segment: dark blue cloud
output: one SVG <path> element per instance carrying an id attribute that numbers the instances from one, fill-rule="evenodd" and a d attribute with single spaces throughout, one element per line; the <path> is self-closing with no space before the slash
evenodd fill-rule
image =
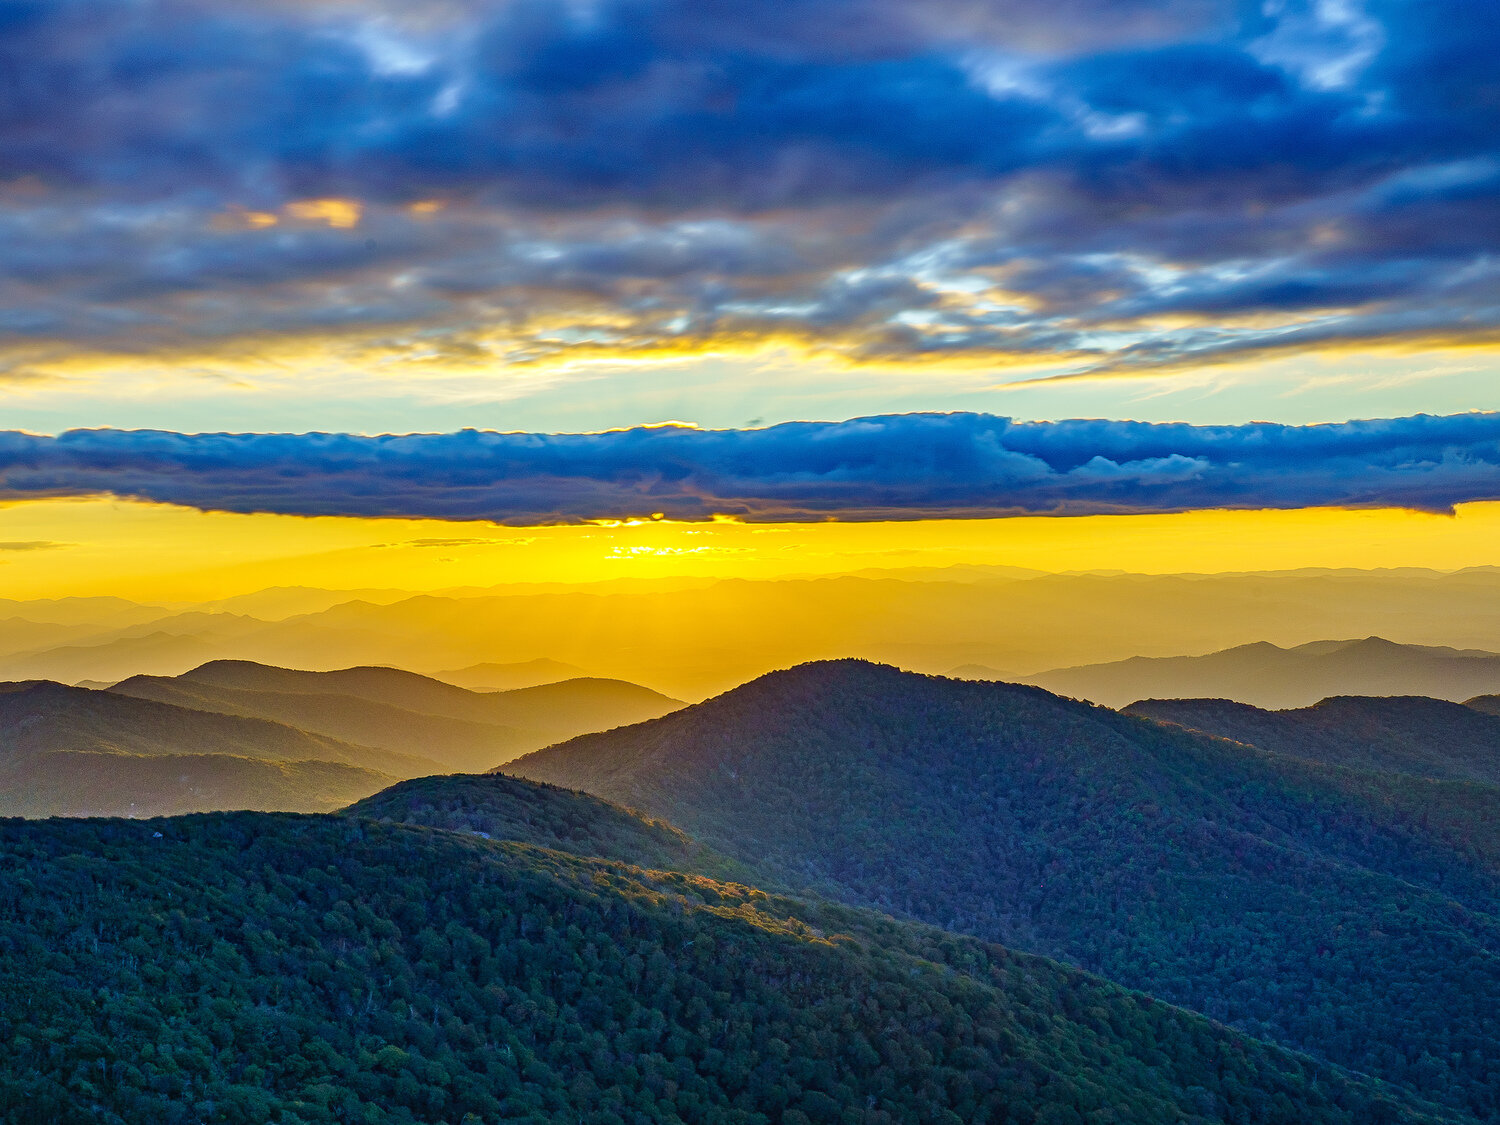
<path id="1" fill-rule="evenodd" d="M 55 437 L 0 433 L 0 498 L 110 494 L 216 510 L 314 515 L 429 517 L 527 525 L 650 516 L 699 521 L 720 513 L 754 521 L 865 520 L 1045 513 L 1059 515 L 1323 506 L 1396 506 L 1443 512 L 1462 502 L 1500 499 L 1500 413 L 1411 418 L 1299 427 L 1264 424 L 1220 427 L 1097 421 L 1026 423 L 977 414 L 918 414 L 862 418 L 839 423 L 789 423 L 760 430 L 706 431 L 672 427 L 570 435 L 480 432 L 372 437 L 337 434 L 182 434 L 152 431 L 70 431 Z"/>
<path id="2" fill-rule="evenodd" d="M 532 325 L 612 320 L 618 347 L 790 334 L 858 356 L 915 357 L 959 351 L 1076 356 L 1081 367 L 1175 363 L 1320 340 L 1490 334 L 1500 316 L 1493 262 L 1500 249 L 1500 15 L 1468 0 L 994 0 L 444 0 L 438 3 L 163 0 L 12 0 L 0 14 L 0 326 L 34 341 L 126 349 L 365 325 L 372 333 L 419 325 L 464 336 L 503 326 L 524 356 L 555 348 Z M 359 200 L 363 221 L 345 230 L 285 220 L 289 201 L 334 196 Z M 1254 314 L 1252 327 L 1163 330 L 1162 314 L 1220 320 Z M 239 207 L 282 216 L 275 226 L 239 227 L 220 221 Z M 418 221 L 401 208 L 424 198 L 449 206 Z"/>

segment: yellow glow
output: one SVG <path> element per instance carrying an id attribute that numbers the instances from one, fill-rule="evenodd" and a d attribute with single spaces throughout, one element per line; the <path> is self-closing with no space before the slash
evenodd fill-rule
<path id="1" fill-rule="evenodd" d="M 204 513 L 163 505 L 95 499 L 33 501 L 0 506 L 0 593 L 15 598 L 108 594 L 158 601 L 210 600 L 277 585 L 423 590 L 533 582 L 584 583 L 609 579 L 684 576 L 763 579 L 803 574 L 843 574 L 864 569 L 961 565 L 1010 565 L 1052 571 L 1106 569 L 1153 573 L 1271 570 L 1305 567 L 1425 567 L 1443 570 L 1500 563 L 1500 503 L 1465 505 L 1452 518 L 1397 510 L 1205 511 L 1173 515 L 766 525 L 723 520 L 689 524 L 657 519 L 569 527 L 507 528 L 485 523 Z"/>
<path id="2" fill-rule="evenodd" d="M 286 213 L 293 218 L 305 221 L 323 221 L 332 227 L 345 229 L 357 226 L 362 216 L 362 205 L 357 201 L 338 198 L 325 198 L 296 201 L 286 204 Z"/>

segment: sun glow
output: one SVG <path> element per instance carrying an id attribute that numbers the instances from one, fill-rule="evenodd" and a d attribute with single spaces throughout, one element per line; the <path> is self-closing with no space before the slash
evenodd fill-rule
<path id="1" fill-rule="evenodd" d="M 9 598 L 110 594 L 162 602 L 224 597 L 276 585 L 423 590 L 516 583 L 588 583 L 615 579 L 680 577 L 764 579 L 920 567 L 999 565 L 1057 572 L 1105 569 L 1147 573 L 1216 572 L 1328 567 L 1425 567 L 1443 570 L 1493 564 L 1500 556 L 1500 503 L 1464 505 L 1452 517 L 1398 510 L 1200 511 L 1180 514 L 855 523 L 749 524 L 728 520 L 698 523 L 647 519 L 569 526 L 514 528 L 479 522 L 227 514 L 111 499 L 29 501 L 0 506 L 0 587 Z"/>

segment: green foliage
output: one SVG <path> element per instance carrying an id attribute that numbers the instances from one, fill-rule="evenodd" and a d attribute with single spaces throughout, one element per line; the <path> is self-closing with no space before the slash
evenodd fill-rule
<path id="1" fill-rule="evenodd" d="M 1311 707 L 1274 712 L 1223 699 L 1152 699 L 1132 704 L 1125 712 L 1250 744 L 1274 752 L 1356 769 L 1404 773 L 1421 777 L 1500 784 L 1500 718 L 1473 706 L 1483 699 L 1464 704 L 1423 697 L 1340 697 L 1328 698 Z"/>
<path id="2" fill-rule="evenodd" d="M 1493 788 L 1345 770 L 1204 737 L 1027 688 L 917 676 L 862 662 L 840 660 L 773 674 L 715 700 L 636 728 L 590 736 L 522 758 L 506 772 L 590 791 L 680 825 L 712 846 L 790 885 L 1066 960 L 1268 1038 L 1395 1082 L 1488 1120 L 1500 1120 L 1500 852 L 1494 844 L 1500 804 Z"/>
<path id="3" fill-rule="evenodd" d="M 752 874 L 750 867 L 709 850 L 677 828 L 584 793 L 496 774 L 421 778 L 404 782 L 358 802 L 345 811 L 350 815 L 470 833 L 488 838 L 529 843 L 578 855 L 607 858 L 649 868 L 678 870 L 727 879 L 748 880 Z"/>
<path id="4" fill-rule="evenodd" d="M 11 1123 L 245 1123 L 701 1122 L 727 1125 L 941 1123 L 1227 1122 L 1283 1125 L 1454 1120 L 1324 1066 L 1050 962 L 845 908 L 812 906 L 683 873 L 654 873 L 523 845 L 365 820 L 224 813 L 169 821 L 0 822 L 0 1118 Z"/>

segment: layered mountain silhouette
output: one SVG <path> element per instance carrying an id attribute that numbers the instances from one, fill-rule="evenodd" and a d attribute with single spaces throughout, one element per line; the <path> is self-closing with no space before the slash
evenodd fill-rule
<path id="1" fill-rule="evenodd" d="M 1500 717 L 1468 706 L 1428 697 L 1333 697 L 1307 708 L 1271 711 L 1223 699 L 1169 699 L 1140 701 L 1125 709 L 1127 713 L 1258 746 L 1266 750 L 1355 769 L 1392 771 L 1430 778 L 1475 781 L 1500 786 Z"/>
<path id="2" fill-rule="evenodd" d="M 539 657 L 652 686 L 679 698 L 700 699 L 778 667 L 827 656 L 859 656 L 933 673 L 973 664 L 1002 679 L 1128 657 L 1207 653 L 1256 640 L 1290 647 L 1321 638 L 1385 636 L 1420 645 L 1488 649 L 1500 631 L 1500 567 L 1444 574 L 1431 571 L 1306 571 L 1236 575 L 1038 574 L 1002 568 L 928 568 L 875 569 L 856 575 L 759 580 L 625 581 L 465 588 L 424 594 L 394 590 L 271 590 L 187 606 L 146 606 L 110 599 L 0 602 L 0 679 L 119 680 L 138 674 L 174 676 L 209 660 L 234 657 L 273 665 L 328 668 L 384 664 L 426 670 L 529 663 Z M 1302 706 L 1335 694 L 1442 694 L 1435 685 L 1409 682 L 1321 682 L 1307 698 L 1245 698 L 1261 706 Z M 1140 698 L 1187 695 L 1237 697 L 1215 686 L 1148 683 L 1106 700 L 1119 707 Z M 505 690 L 521 683 L 459 679 L 462 687 Z M 1500 684 L 1490 680 L 1451 698 L 1498 692 Z"/>
<path id="3" fill-rule="evenodd" d="M 791 885 L 1065 959 L 1286 1044 L 1402 1084 L 1486 1118 L 1499 1112 L 1500 884 L 1500 788 L 1349 769 L 1282 755 L 1064 699 L 1035 687 L 924 677 L 858 661 L 833 661 L 773 673 L 710 701 L 634 727 L 581 737 L 509 763 L 508 774 L 583 790 L 675 823 L 713 848 Z"/>
<path id="4" fill-rule="evenodd" d="M 435 678 L 475 691 L 492 692 L 537 686 L 587 676 L 587 672 L 578 666 L 546 658 L 539 658 L 528 661 L 479 663 L 463 668 L 436 673 Z"/>
<path id="5" fill-rule="evenodd" d="M 248 661 L 213 661 L 176 677 L 133 676 L 109 689 L 114 693 L 200 709 L 273 720 L 345 740 L 430 758 L 443 768 L 430 772 L 486 770 L 529 750 L 587 731 L 600 730 L 663 715 L 682 704 L 648 689 L 621 681 L 583 678 L 504 692 L 481 693 L 396 668 L 365 667 L 319 672 L 279 668 Z"/>
<path id="6" fill-rule="evenodd" d="M 61 821 L 1 823 L 0 1010 L 8 1048 L 0 1057 L 0 1117 L 20 1121 L 490 1121 L 895 1122 L 1263 1122 L 1267 1125 L 1435 1124 L 1463 1119 L 1388 1088 L 1055 963 L 922 926 L 694 876 L 569 855 L 549 847 L 366 819 L 240 813 L 150 821 Z M 556 801 L 542 795 L 539 837 L 555 842 Z M 505 797 L 519 810 L 529 798 L 516 782 Z"/>
<path id="7" fill-rule="evenodd" d="M 1057 693 L 1117 708 L 1147 698 L 1209 697 L 1230 699 L 1264 708 L 1306 707 L 1332 695 L 1421 695 L 1455 702 L 1500 689 L 1500 653 L 1405 644 L 1372 637 L 1361 640 L 1313 642 L 1285 649 L 1262 641 L 1200 656 L 1135 657 L 1120 661 L 1057 669 L 1023 679 Z M 996 679 L 1002 676 L 983 666 L 971 665 L 953 669 L 961 678 Z"/>
<path id="8" fill-rule="evenodd" d="M 349 743 L 265 720 L 223 715 L 43 681 L 0 685 L 0 815 L 21 816 L 155 815 L 226 808 L 252 808 L 319 811 L 335 808 L 390 784 L 394 779 L 435 772 L 441 768 L 429 759 Z"/>

